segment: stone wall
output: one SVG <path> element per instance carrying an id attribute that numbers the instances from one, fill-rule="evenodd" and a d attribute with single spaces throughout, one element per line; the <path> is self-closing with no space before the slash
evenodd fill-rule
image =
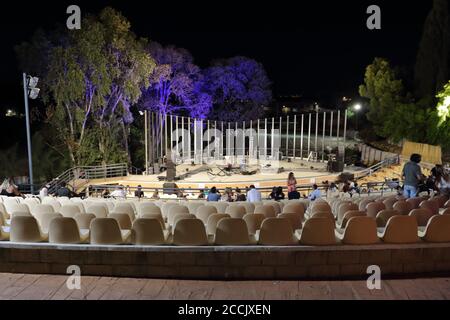
<path id="1" fill-rule="evenodd" d="M 381 269 L 382 277 L 386 277 L 425 274 L 433 275 L 450 273 L 450 244 L 381 245 L 365 246 L 298 247 L 163 247 L 85 246 L 72 245 L 68 246 L 52 245 L 20 245 L 3 242 L 0 246 L 0 272 L 50 274 L 65 274 L 69 265 L 80 265 L 82 275 L 100 276 L 193 279 L 218 279 L 222 280 L 253 279 L 328 279 L 367 278 L 366 270 L 369 265 L 378 265 Z"/>

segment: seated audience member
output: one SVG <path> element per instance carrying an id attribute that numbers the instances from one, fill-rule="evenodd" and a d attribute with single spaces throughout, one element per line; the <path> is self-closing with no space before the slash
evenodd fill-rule
<path id="1" fill-rule="evenodd" d="M 204 199 L 205 198 L 205 194 L 203 189 L 201 189 L 199 195 L 198 194 L 198 199 Z"/>
<path id="2" fill-rule="evenodd" d="M 137 189 L 135 192 L 135 197 L 139 198 L 143 198 L 144 196 L 144 192 L 142 191 L 142 187 L 143 186 L 139 185 L 138 184 Z"/>
<path id="3" fill-rule="evenodd" d="M 207 201 L 210 202 L 215 202 L 219 201 L 220 197 L 220 194 L 218 194 L 216 187 L 212 187 L 209 192 L 207 197 Z"/>
<path id="4" fill-rule="evenodd" d="M 261 200 L 261 193 L 256 189 L 254 185 L 250 185 L 249 190 L 247 194 L 247 202 L 260 202 Z"/>
<path id="5" fill-rule="evenodd" d="M 278 187 L 274 187 L 273 186 L 272 191 L 269 196 L 270 199 L 275 200 L 276 200 L 277 188 Z"/>
<path id="6" fill-rule="evenodd" d="M 41 200 L 46 197 L 48 196 L 48 190 L 50 186 L 47 184 L 45 185 L 44 185 L 41 189 L 39 193 L 39 198 L 40 196 Z"/>
<path id="7" fill-rule="evenodd" d="M 10 197 L 20 196 L 25 198 L 25 196 L 21 193 L 19 192 L 17 184 L 16 186 L 14 180 L 12 177 L 8 177 L 10 178 L 4 180 L 4 181 L 0 187 L 0 194 L 3 195 Z"/>
<path id="8" fill-rule="evenodd" d="M 450 196 L 450 175 L 446 173 L 443 173 L 440 178 L 440 180 L 438 184 L 439 192 L 441 195 Z"/>
<path id="9" fill-rule="evenodd" d="M 154 193 L 152 195 L 152 199 L 159 199 L 160 197 L 159 198 L 159 193 L 158 189 L 155 189 Z"/>
<path id="10" fill-rule="evenodd" d="M 121 199 L 126 199 L 126 192 L 123 187 L 124 186 L 118 186 L 110 195 L 110 197 Z"/>
<path id="11" fill-rule="evenodd" d="M 314 201 L 321 198 L 321 192 L 317 185 L 318 184 L 314 184 L 313 186 L 313 190 L 311 194 L 308 197 L 309 200 Z"/>
<path id="12" fill-rule="evenodd" d="M 285 198 L 285 196 L 282 190 L 282 187 L 274 187 L 272 190 L 272 192 L 269 197 L 274 200 L 277 201 L 286 199 Z"/>
<path id="13" fill-rule="evenodd" d="M 228 187 L 225 190 L 225 191 L 221 198 L 221 201 L 228 202 L 232 202 L 233 200 L 233 196 L 232 189 Z"/>
<path id="14" fill-rule="evenodd" d="M 105 198 L 109 198 L 110 196 L 110 194 L 109 189 L 104 189 L 101 194 L 102 197 Z"/>
<path id="15" fill-rule="evenodd" d="M 235 190 L 235 201 L 246 201 L 246 197 L 245 194 L 242 193 L 240 188 L 237 187 Z"/>
<path id="16" fill-rule="evenodd" d="M 67 188 L 67 184 L 63 181 L 64 182 L 61 182 L 60 186 L 56 192 L 55 195 L 58 197 L 72 197 L 72 192 Z"/>

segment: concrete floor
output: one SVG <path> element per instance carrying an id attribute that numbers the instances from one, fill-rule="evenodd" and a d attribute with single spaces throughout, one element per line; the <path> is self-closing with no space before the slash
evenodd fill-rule
<path id="1" fill-rule="evenodd" d="M 226 300 L 280 300 L 303 299 L 406 299 L 445 300 L 450 299 L 450 278 L 433 278 L 390 280 L 382 280 L 380 290 L 368 290 L 365 281 L 231 281 L 227 282 L 215 281 L 139 279 L 102 277 L 81 277 L 81 290 L 69 290 L 66 285 L 68 276 L 14 274 L 0 273 L 0 299 L 55 300 L 75 299 L 80 300 L 91 300 L 132 299 L 136 300 L 157 299 Z"/>

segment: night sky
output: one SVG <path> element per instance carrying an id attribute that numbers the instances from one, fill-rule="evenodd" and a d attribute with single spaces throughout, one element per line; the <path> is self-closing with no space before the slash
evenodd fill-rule
<path id="1" fill-rule="evenodd" d="M 83 13 L 97 13 L 105 6 L 109 5 L 119 10 L 129 19 L 136 34 L 164 44 L 171 44 L 188 49 L 199 66 L 206 67 L 212 59 L 243 55 L 255 59 L 264 65 L 272 82 L 275 96 L 297 94 L 332 103 L 342 96 L 356 96 L 358 85 L 362 83 L 365 67 L 377 56 L 387 57 L 397 66 L 411 67 L 414 63 L 425 19 L 431 7 L 432 0 L 410 1 L 403 0 L 377 1 L 272 1 L 268 2 L 244 0 L 212 1 L 107 1 L 17 1 L 4 7 L 0 21 L 0 32 L 2 44 L 0 52 L 1 62 L 0 82 L 2 90 L 0 109 L 10 107 L 22 109 L 21 72 L 18 68 L 13 47 L 18 43 L 28 40 L 37 28 L 51 29 L 57 23 L 65 24 L 67 18 L 66 9 L 69 4 L 79 4 Z M 380 5 L 382 12 L 382 30 L 369 31 L 366 27 L 366 9 L 371 4 Z"/>

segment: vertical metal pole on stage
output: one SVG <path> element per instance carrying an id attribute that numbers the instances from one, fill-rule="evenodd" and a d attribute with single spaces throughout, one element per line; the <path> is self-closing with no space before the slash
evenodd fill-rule
<path id="1" fill-rule="evenodd" d="M 185 148 L 186 143 L 185 142 L 184 125 L 184 118 L 182 115 L 181 120 L 181 130 L 182 140 L 182 159 L 184 163 L 184 161 L 186 156 L 187 150 Z"/>
<path id="2" fill-rule="evenodd" d="M 195 162 L 197 162 L 197 152 L 198 154 L 197 147 L 198 142 L 197 129 L 197 119 L 193 118 L 194 124 L 194 155 L 193 157 Z"/>
<path id="3" fill-rule="evenodd" d="M 288 153 L 289 151 L 288 152 L 289 139 L 288 141 L 289 133 L 289 116 L 287 116 L 286 129 L 286 157 L 288 157 Z M 281 127 L 280 125 L 280 129 L 281 131 Z"/>
<path id="4" fill-rule="evenodd" d="M 295 152 L 296 150 L 296 121 L 297 115 L 294 115 L 294 128 L 293 145 L 293 157 L 295 160 L 296 156 Z"/>
<path id="5" fill-rule="evenodd" d="M 232 123 L 228 122 L 228 129 L 226 137 L 226 155 L 229 157 L 231 157 L 233 152 L 231 147 L 232 145 L 232 139 L 233 135 L 231 133 L 231 124 Z"/>
<path id="6" fill-rule="evenodd" d="M 207 145 L 207 160 L 210 156 L 210 122 L 211 121 L 207 120 L 207 140 L 208 138 Z"/>
<path id="7" fill-rule="evenodd" d="M 164 151 L 163 144 L 163 117 L 161 113 L 159 113 L 160 135 L 160 142 L 159 140 L 160 146 L 160 159 L 163 158 Z"/>
<path id="8" fill-rule="evenodd" d="M 201 164 L 203 164 L 203 119 L 201 119 L 200 122 L 201 127 L 200 134 L 201 136 L 199 137 L 200 141 L 200 154 Z"/>
<path id="9" fill-rule="evenodd" d="M 337 146 L 339 149 L 339 145 L 340 137 L 339 139 L 340 129 L 340 110 L 338 110 L 337 117 Z"/>
<path id="10" fill-rule="evenodd" d="M 307 156 L 308 158 L 310 153 L 311 135 L 311 120 L 312 116 L 310 112 L 308 119 L 309 117 L 308 124 L 309 122 L 308 129 L 308 149 Z"/>
<path id="11" fill-rule="evenodd" d="M 225 122 L 221 121 L 221 132 L 222 138 L 220 142 L 220 151 L 219 153 L 221 158 L 223 158 L 224 154 L 223 149 L 224 143 L 223 138 L 225 133 L 224 130 L 224 123 Z"/>
<path id="12" fill-rule="evenodd" d="M 316 117 L 315 134 L 315 152 L 318 153 L 318 124 L 319 126 L 318 117 L 319 113 L 317 111 L 316 113 Z"/>
<path id="13" fill-rule="evenodd" d="M 334 112 L 331 112 L 330 127 L 330 145 L 332 144 L 332 140 L 333 124 Z"/>
<path id="14" fill-rule="evenodd" d="M 170 135 L 169 146 L 170 150 L 172 150 L 173 144 L 173 135 L 172 137 L 173 133 L 173 117 L 174 116 L 170 115 Z M 173 158 L 173 155 L 171 151 L 171 155 Z"/>
<path id="15" fill-rule="evenodd" d="M 168 143 L 168 117 L 166 113 L 165 115 L 165 123 L 164 127 L 165 131 L 165 148 L 164 155 L 167 155 Z"/>
<path id="16" fill-rule="evenodd" d="M 150 134 L 151 132 L 150 140 L 150 144 L 149 163 L 152 168 L 154 165 L 154 125 L 153 112 L 150 112 Z M 151 173 L 153 173 L 152 171 Z"/>
<path id="17" fill-rule="evenodd" d="M 221 138 L 217 136 L 217 121 L 214 121 L 215 142 L 215 150 L 214 159 L 219 159 L 220 152 L 219 147 L 219 138 L 221 142 Z"/>
<path id="18" fill-rule="evenodd" d="M 238 156 L 239 154 L 239 150 L 238 146 L 239 146 L 237 138 L 238 136 L 238 124 L 239 123 L 235 122 L 235 127 L 234 140 L 235 142 L 234 146 L 235 152 L 235 156 Z"/>
<path id="19" fill-rule="evenodd" d="M 249 158 L 255 156 L 253 155 L 254 149 L 254 140 L 253 127 L 253 123 L 251 119 L 250 122 L 250 127 L 249 144 Z"/>
<path id="20" fill-rule="evenodd" d="M 300 159 L 304 160 L 303 159 L 303 150 L 304 136 L 304 132 L 303 134 L 304 128 L 304 114 L 302 114 L 301 119 L 301 148 Z"/>
<path id="21" fill-rule="evenodd" d="M 346 108 L 344 116 L 344 124 L 343 141 L 343 161 L 345 164 L 345 151 L 346 137 L 347 125 L 347 121 L 348 111 Z"/>
<path id="22" fill-rule="evenodd" d="M 191 162 L 193 157 L 192 158 L 191 147 L 191 119 L 192 118 L 188 117 L 188 148 L 187 153 L 188 151 L 188 158 Z"/>
<path id="23" fill-rule="evenodd" d="M 148 111 L 146 109 L 144 112 L 144 126 L 145 144 L 145 172 L 147 176 L 149 172 L 148 169 L 148 156 L 149 152 L 148 147 L 148 118 L 147 120 L 148 115 Z"/>
<path id="24" fill-rule="evenodd" d="M 274 140 L 275 136 L 274 138 L 275 124 L 275 118 L 272 118 L 272 122 L 271 139 L 271 157 L 275 156 L 274 155 L 274 142 L 275 142 Z"/>
<path id="25" fill-rule="evenodd" d="M 264 140 L 264 147 L 265 151 L 264 152 L 264 156 L 267 157 L 267 117 L 265 120 L 265 128 L 264 135 L 265 139 Z"/>
<path id="26" fill-rule="evenodd" d="M 179 148 L 178 144 L 179 140 L 179 132 L 178 125 L 179 127 L 178 118 L 180 117 L 176 116 L 175 118 L 175 122 L 176 130 L 175 128 L 176 142 L 176 156 L 178 157 Z"/>
<path id="27" fill-rule="evenodd" d="M 260 121 L 258 118 L 257 123 L 257 140 L 258 138 L 257 145 L 257 156 L 259 159 L 259 154 L 258 150 L 259 151 L 261 146 L 260 145 Z"/>
<path id="28" fill-rule="evenodd" d="M 324 161 L 324 157 L 325 143 L 325 139 L 326 123 L 326 112 L 324 112 L 323 115 L 323 124 L 322 141 L 322 162 Z"/>

